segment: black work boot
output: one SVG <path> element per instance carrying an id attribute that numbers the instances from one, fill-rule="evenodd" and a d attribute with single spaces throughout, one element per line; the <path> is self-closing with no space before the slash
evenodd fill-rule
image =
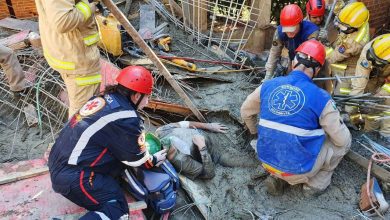
<path id="1" fill-rule="evenodd" d="M 275 196 L 279 196 L 283 194 L 284 193 L 284 189 L 288 186 L 288 183 L 283 180 L 272 176 L 268 176 L 265 181 L 265 185 L 267 188 L 267 192 L 272 195 Z"/>

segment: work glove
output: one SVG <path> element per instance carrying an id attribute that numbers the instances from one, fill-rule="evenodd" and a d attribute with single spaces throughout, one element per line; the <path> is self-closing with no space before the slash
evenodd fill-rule
<path id="1" fill-rule="evenodd" d="M 349 128 L 354 130 L 358 130 L 360 129 L 356 126 L 358 125 L 355 125 L 353 121 L 351 121 L 351 118 L 349 114 L 341 114 L 341 117 L 345 125 Z"/>
<path id="2" fill-rule="evenodd" d="M 207 129 L 213 132 L 222 133 L 226 133 L 228 129 L 225 125 L 218 123 L 208 123 L 207 125 Z"/>
<path id="3" fill-rule="evenodd" d="M 319 40 L 322 42 L 326 42 L 328 39 L 328 30 L 324 29 L 321 29 L 319 32 Z"/>
<path id="4" fill-rule="evenodd" d="M 166 149 L 159 151 L 154 154 L 153 155 L 154 159 L 155 157 L 154 164 L 155 166 L 159 167 L 166 159 L 167 154 Z"/>

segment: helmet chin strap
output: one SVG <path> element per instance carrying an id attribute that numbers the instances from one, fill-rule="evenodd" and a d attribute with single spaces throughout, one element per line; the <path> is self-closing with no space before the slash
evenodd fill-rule
<path id="1" fill-rule="evenodd" d="M 313 77 L 311 78 L 314 78 L 315 73 L 315 71 L 316 73 L 315 68 L 320 67 L 320 64 L 318 62 L 307 59 L 306 59 L 302 57 L 301 57 L 298 53 L 296 57 L 298 62 L 297 63 L 294 67 L 295 68 L 301 64 L 308 68 L 312 68 L 313 72 Z"/>
<path id="2" fill-rule="evenodd" d="M 136 104 L 135 105 L 135 106 L 137 110 L 139 105 L 143 99 L 145 95 L 146 94 L 140 93 L 141 95 Z"/>

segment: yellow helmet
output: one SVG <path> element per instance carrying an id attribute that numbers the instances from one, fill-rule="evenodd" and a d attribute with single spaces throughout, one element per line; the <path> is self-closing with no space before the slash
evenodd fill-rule
<path id="1" fill-rule="evenodd" d="M 370 48 L 367 53 L 367 58 L 374 63 L 373 64 L 373 65 L 378 66 L 384 66 L 390 64 L 390 34 L 386 34 L 379 36 L 373 40 L 373 42 Z"/>
<path id="2" fill-rule="evenodd" d="M 356 28 L 360 28 L 364 23 L 368 21 L 369 17 L 369 12 L 366 6 L 361 2 L 354 2 L 349 4 L 348 4 L 342 9 L 338 15 L 338 20 L 342 23 L 351 27 Z"/>

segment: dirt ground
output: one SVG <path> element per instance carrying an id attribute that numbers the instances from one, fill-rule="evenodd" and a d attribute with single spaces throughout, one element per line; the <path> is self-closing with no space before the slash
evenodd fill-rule
<path id="1" fill-rule="evenodd" d="M 250 93 L 258 86 L 260 73 L 251 73 L 235 72 L 213 74 L 214 77 L 232 81 L 228 83 L 200 79 L 180 81 L 185 84 L 187 94 L 199 109 L 207 109 L 215 111 L 206 116 L 209 122 L 220 122 L 228 126 L 229 130 L 227 134 L 212 134 L 213 138 L 220 142 L 220 152 L 228 152 L 233 155 L 239 155 L 231 162 L 239 165 L 235 167 L 229 167 L 225 165 L 217 164 L 215 178 L 206 181 L 200 180 L 194 181 L 206 191 L 211 201 L 209 205 L 209 219 L 365 219 L 359 215 L 358 206 L 361 185 L 365 182 L 366 172 L 353 162 L 344 159 L 336 170 L 330 186 L 325 193 L 315 198 L 305 198 L 301 192 L 301 186 L 297 185 L 288 188 L 284 195 L 276 197 L 267 194 L 263 182 L 266 177 L 258 161 L 254 151 L 249 146 L 248 134 L 240 123 L 240 107 L 246 97 Z M 24 123 L 20 123 L 18 130 L 14 121 L 16 116 L 13 110 L 2 106 L 0 113 L 0 162 L 16 161 L 42 157 L 48 143 L 54 141 L 49 131 L 40 132 L 37 127 L 28 128 Z M 172 49 L 177 56 L 185 56 L 205 59 L 216 56 L 202 47 L 195 44 L 190 36 L 177 29 L 171 23 L 169 32 L 173 37 Z M 159 80 L 153 97 L 180 104 L 185 104 L 164 80 Z M 182 199 L 187 196 L 181 190 L 178 208 L 186 204 L 190 208 L 178 211 L 171 217 L 175 219 L 198 219 L 202 218 L 188 199 Z M 138 11 L 138 1 L 134 1 L 132 9 L 133 14 Z M 174 67 L 168 67 L 173 72 L 183 72 Z M 131 20 L 137 30 L 138 19 Z M 154 130 L 154 126 L 146 126 L 147 129 Z M 390 214 L 385 215 L 390 220 Z M 355 144 L 353 148 L 359 148 Z M 201 75 L 206 73 L 196 73 Z M 240 155 L 245 155 L 239 159 Z"/>

